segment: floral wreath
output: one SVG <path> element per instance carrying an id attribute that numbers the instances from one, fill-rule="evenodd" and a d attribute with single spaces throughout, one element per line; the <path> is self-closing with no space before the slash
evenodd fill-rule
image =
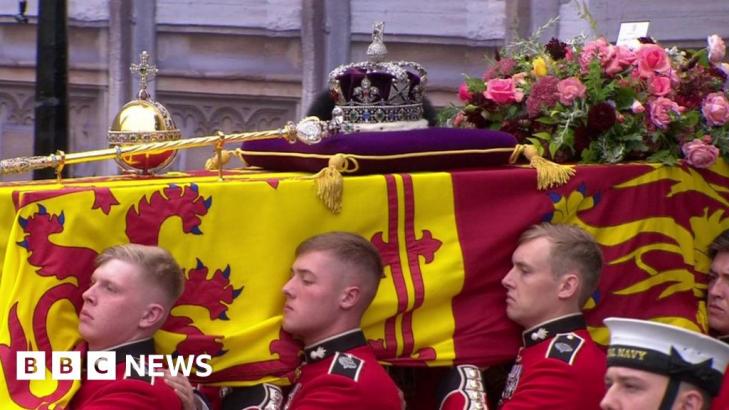
<path id="1" fill-rule="evenodd" d="M 512 133 L 521 144 L 532 144 L 542 156 L 557 162 L 610 163 L 638 160 L 676 164 L 682 157 L 689 165 L 700 168 L 711 166 L 720 154 L 729 160 L 729 102 L 727 98 L 729 64 L 723 62 L 726 52 L 725 42 L 717 35 L 710 35 L 707 48 L 696 50 L 665 49 L 650 38 L 642 38 L 630 45 L 612 45 L 603 36 L 588 42 L 581 36 L 566 43 L 554 38 L 545 45 L 538 44 L 535 37 L 508 45 L 496 54 L 496 59 L 480 78 L 467 78 L 460 87 L 458 95 L 463 104 L 444 110 L 441 117 L 452 127 L 496 129 Z"/>

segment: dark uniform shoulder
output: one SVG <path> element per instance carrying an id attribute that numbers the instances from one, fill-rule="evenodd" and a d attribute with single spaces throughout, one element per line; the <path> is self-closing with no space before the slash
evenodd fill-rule
<path id="1" fill-rule="evenodd" d="M 585 343 L 585 339 L 573 332 L 568 333 L 561 333 L 556 335 L 552 340 L 544 357 L 560 360 L 570 365 L 572 365 L 579 351 Z"/>
<path id="2" fill-rule="evenodd" d="M 359 380 L 359 377 L 365 362 L 357 356 L 347 353 L 337 352 L 334 356 L 328 372 L 331 375 L 340 375 L 354 380 L 355 382 Z"/>

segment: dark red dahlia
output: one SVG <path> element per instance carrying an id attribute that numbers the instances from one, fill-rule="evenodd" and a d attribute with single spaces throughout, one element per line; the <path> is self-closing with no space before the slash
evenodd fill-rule
<path id="1" fill-rule="evenodd" d="M 563 42 L 558 39 L 553 37 L 545 46 L 546 50 L 549 54 L 555 61 L 560 60 L 565 58 L 567 49 L 567 44 Z"/>
<path id="2" fill-rule="evenodd" d="M 614 107 L 610 104 L 606 102 L 602 102 L 591 107 L 588 112 L 588 118 L 587 127 L 589 132 L 593 135 L 601 133 L 611 128 L 615 123 L 617 118 Z"/>

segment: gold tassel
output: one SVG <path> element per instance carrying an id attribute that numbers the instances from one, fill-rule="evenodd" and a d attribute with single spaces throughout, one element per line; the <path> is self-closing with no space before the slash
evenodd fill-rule
<path id="1" fill-rule="evenodd" d="M 342 172 L 353 172 L 357 170 L 358 165 L 355 159 L 342 154 L 336 154 L 329 159 L 327 167 L 323 169 L 312 177 L 315 178 L 317 186 L 317 196 L 332 213 L 336 214 L 340 213 L 342 208 L 343 186 L 343 181 Z M 352 162 L 353 168 L 348 168 L 348 162 Z"/>
<path id="2" fill-rule="evenodd" d="M 221 150 L 221 163 L 219 163 L 217 153 L 206 161 L 204 166 L 205 170 L 211 171 L 218 170 L 222 166 L 226 165 L 230 160 L 234 154 L 234 151 L 228 150 Z"/>
<path id="3" fill-rule="evenodd" d="M 564 165 L 555 163 L 546 159 L 539 155 L 537 149 L 531 145 L 517 145 L 514 150 L 511 157 L 510 162 L 514 163 L 520 154 L 523 154 L 529 161 L 531 167 L 536 169 L 537 173 L 537 184 L 539 190 L 544 190 L 565 184 L 576 172 L 573 165 Z"/>

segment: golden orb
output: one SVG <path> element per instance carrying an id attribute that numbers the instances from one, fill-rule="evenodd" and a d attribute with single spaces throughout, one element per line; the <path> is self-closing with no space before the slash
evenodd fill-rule
<path id="1" fill-rule="evenodd" d="M 107 138 L 110 147 L 125 146 L 157 142 L 175 141 L 181 139 L 181 132 L 176 127 L 167 109 L 161 104 L 151 99 L 146 90 L 148 81 L 158 72 L 156 67 L 148 64 L 149 57 L 145 50 L 141 56 L 141 63 L 132 65 L 130 70 L 140 74 L 140 90 L 138 94 L 138 98 L 125 104 L 112 122 Z M 139 154 L 124 154 L 116 158 L 117 162 L 125 171 L 148 174 L 160 172 L 172 163 L 176 155 L 176 150 L 162 150 L 155 152 L 150 152 Z"/>

